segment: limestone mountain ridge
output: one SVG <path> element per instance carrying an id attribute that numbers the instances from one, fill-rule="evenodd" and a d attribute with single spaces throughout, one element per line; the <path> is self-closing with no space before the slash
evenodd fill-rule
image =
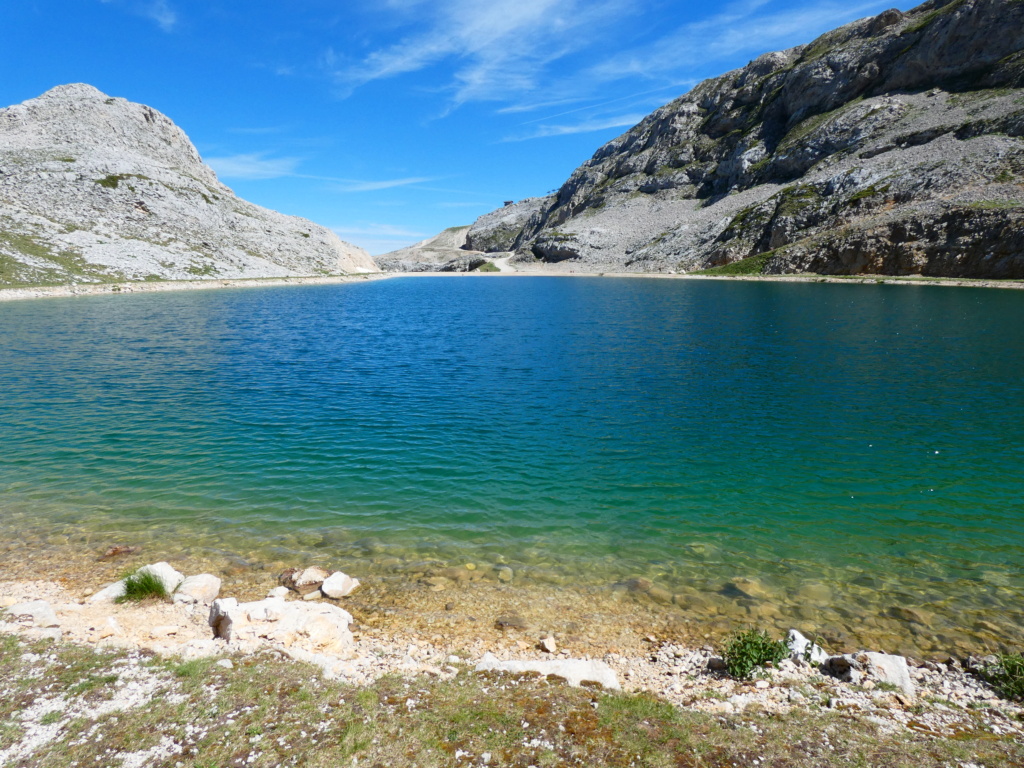
<path id="1" fill-rule="evenodd" d="M 467 245 L 474 250 L 514 252 L 512 264 L 555 271 L 688 272 L 720 267 L 739 273 L 917 274 L 959 277 L 1024 278 L 1024 3 L 1019 0 L 931 0 L 905 13 L 895 9 L 838 28 L 805 45 L 760 56 L 741 69 L 705 81 L 599 149 L 553 195 L 532 199 L 482 217 L 468 231 Z"/>
<path id="2" fill-rule="evenodd" d="M 37 98 L 0 110 L 0 284 L 11 285 L 120 281 L 125 280 L 288 277 L 378 271 L 364 250 L 341 241 L 332 231 L 306 220 L 266 209 L 238 198 L 203 161 L 185 132 L 168 117 L 148 106 L 110 97 L 88 84 L 58 85 Z"/>

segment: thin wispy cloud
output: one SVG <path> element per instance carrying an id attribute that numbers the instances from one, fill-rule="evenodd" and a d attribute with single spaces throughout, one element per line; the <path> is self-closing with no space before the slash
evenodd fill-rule
<path id="1" fill-rule="evenodd" d="M 632 113 L 613 117 L 596 119 L 570 124 L 541 125 L 525 133 L 507 137 L 502 141 L 509 142 L 523 141 L 533 139 L 593 132 L 616 128 L 632 127 L 638 123 L 645 117 L 647 113 Z"/>
<path id="2" fill-rule="evenodd" d="M 258 180 L 274 179 L 296 175 L 295 171 L 300 162 L 299 158 L 289 157 L 279 158 L 267 157 L 265 153 L 250 153 L 219 157 L 207 157 L 206 161 L 222 179 L 235 179 Z"/>
<path id="3" fill-rule="evenodd" d="M 415 185 L 435 180 L 430 177 L 413 177 L 396 179 L 373 181 L 342 179 L 333 179 L 309 176 L 304 178 L 321 178 L 328 181 L 337 182 L 331 186 L 335 191 L 349 193 L 375 191 Z"/>
<path id="4" fill-rule="evenodd" d="M 105 4 L 113 4 L 124 7 L 133 14 L 147 18 L 153 21 L 165 32 L 172 32 L 178 24 L 178 14 L 166 0 L 99 0 Z"/>
<path id="5" fill-rule="evenodd" d="M 383 237 L 414 239 L 419 240 L 430 236 L 429 233 L 415 231 L 402 227 L 393 225 L 376 223 L 362 223 L 357 225 L 343 226 L 336 226 L 331 228 L 338 236 L 365 235 Z"/>
<path id="6" fill-rule="evenodd" d="M 685 24 L 651 45 L 621 52 L 590 68 L 585 75 L 597 81 L 606 82 L 636 77 L 651 78 L 661 77 L 691 67 L 745 54 L 755 56 L 761 53 L 807 42 L 820 33 L 888 7 L 886 3 L 875 0 L 852 4 L 844 4 L 828 0 L 824 2 L 812 2 L 778 11 L 770 10 L 771 0 L 747 0 L 727 6 L 722 12 L 704 20 Z"/>
<path id="7" fill-rule="evenodd" d="M 447 60 L 454 62 L 454 68 L 447 83 L 440 86 L 449 96 L 453 108 L 470 101 L 508 100 L 513 96 L 533 92 L 541 85 L 542 75 L 552 63 L 592 44 L 607 27 L 607 21 L 628 8 L 629 0 L 495 0 L 486 4 L 473 0 L 440 0 L 430 3 L 401 3 L 392 5 L 421 30 L 390 46 L 373 51 L 359 62 L 341 64 L 333 51 L 324 60 L 333 71 L 339 85 L 347 92 L 371 82 L 421 70 Z"/>

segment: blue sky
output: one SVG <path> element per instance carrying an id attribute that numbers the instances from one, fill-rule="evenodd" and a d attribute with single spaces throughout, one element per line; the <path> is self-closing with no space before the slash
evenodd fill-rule
<path id="1" fill-rule="evenodd" d="M 702 79 L 742 65 L 759 54 L 805 42 L 837 25 L 890 8 L 889 2 L 820 0 L 738 0 L 734 2 L 639 0 L 385 0 L 369 3 L 337 0 L 5 0 L 0 6 L 0 104 L 16 104 L 61 83 L 87 82 L 109 94 L 152 105 L 183 127 L 223 181 L 252 202 L 315 220 L 374 253 L 382 253 L 474 219 L 510 200 L 543 194 L 559 186 L 596 149 Z"/>

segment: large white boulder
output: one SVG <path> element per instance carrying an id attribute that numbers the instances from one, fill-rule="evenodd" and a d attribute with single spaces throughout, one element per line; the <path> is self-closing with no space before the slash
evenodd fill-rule
<path id="1" fill-rule="evenodd" d="M 910 675 L 909 669 L 905 657 L 875 652 L 866 652 L 857 656 L 865 665 L 867 673 L 878 680 L 895 685 L 907 696 L 913 698 L 916 694 L 916 687 Z M 866 657 L 863 661 L 860 657 Z"/>
<path id="2" fill-rule="evenodd" d="M 326 596 L 332 598 L 340 598 L 345 597 L 351 594 L 360 586 L 360 581 L 342 572 L 338 571 L 330 575 L 320 586 L 320 591 Z"/>
<path id="3" fill-rule="evenodd" d="M 233 643 L 267 643 L 287 649 L 296 648 L 311 653 L 340 655 L 352 652 L 354 642 L 349 626 L 353 619 L 348 612 L 332 604 L 300 601 L 287 601 L 277 598 L 268 598 L 260 601 L 240 603 L 234 598 L 214 600 L 208 621 L 217 636 Z"/>
<path id="4" fill-rule="evenodd" d="M 184 579 L 172 596 L 175 603 L 195 603 L 210 604 L 218 597 L 222 581 L 216 576 L 209 574 L 200 574 Z"/>
<path id="5" fill-rule="evenodd" d="M 49 603 L 43 600 L 35 600 L 13 604 L 7 610 L 8 616 L 20 621 L 26 621 L 40 628 L 59 627 L 59 622 L 55 612 Z"/>
<path id="6" fill-rule="evenodd" d="M 552 674 L 564 678 L 570 685 L 579 687 L 583 681 L 601 684 L 605 689 L 620 690 L 620 685 L 613 669 L 607 663 L 597 660 L 570 659 L 545 661 L 519 660 L 501 661 L 490 653 L 486 653 L 475 667 L 476 671 L 494 671 L 514 673 L 535 672 L 545 676 Z"/>

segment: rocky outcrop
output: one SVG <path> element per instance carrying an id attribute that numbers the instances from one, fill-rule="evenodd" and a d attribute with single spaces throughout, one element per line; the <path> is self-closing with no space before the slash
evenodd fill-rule
<path id="1" fill-rule="evenodd" d="M 282 215 L 239 199 L 204 163 L 184 132 L 164 115 L 147 106 L 107 96 L 89 85 L 77 84 L 56 87 L 39 97 L 0 111 L 0 284 L 96 282 L 120 280 L 274 277 L 378 271 L 364 250 L 342 242 L 330 231 L 304 219 Z"/>
<path id="2" fill-rule="evenodd" d="M 507 204 L 502 208 L 481 217 L 467 230 L 465 248 L 471 250 L 490 253 L 513 251 L 518 237 L 534 215 L 546 209 L 555 201 L 553 196 L 526 199 Z"/>
<path id="3" fill-rule="evenodd" d="M 521 226 L 502 209 L 482 218 L 469 232 L 473 246 L 487 249 L 492 241 L 515 248 L 513 262 L 554 270 L 684 272 L 733 265 L 733 271 L 750 273 L 909 274 L 999 278 L 1024 278 L 1024 4 L 1019 0 L 932 0 L 906 13 L 893 10 L 839 28 L 806 45 L 761 56 L 740 69 L 702 83 L 599 150 L 570 177 L 553 198 L 543 198 Z"/>
<path id="4" fill-rule="evenodd" d="M 408 247 L 375 257 L 375 262 L 382 271 L 389 272 L 472 272 L 488 262 L 481 254 L 469 247 L 467 239 L 471 226 L 461 226 L 447 229 L 437 235 Z"/>
<path id="5" fill-rule="evenodd" d="M 349 613 L 334 605 L 301 601 L 286 601 L 280 598 L 270 598 L 260 601 L 240 603 L 233 597 L 215 600 L 210 610 L 209 623 L 216 637 L 222 638 L 230 643 L 245 644 L 258 644 L 267 642 L 282 648 L 296 648 L 311 654 L 343 655 L 352 652 L 354 641 L 349 628 L 352 618 Z"/>

